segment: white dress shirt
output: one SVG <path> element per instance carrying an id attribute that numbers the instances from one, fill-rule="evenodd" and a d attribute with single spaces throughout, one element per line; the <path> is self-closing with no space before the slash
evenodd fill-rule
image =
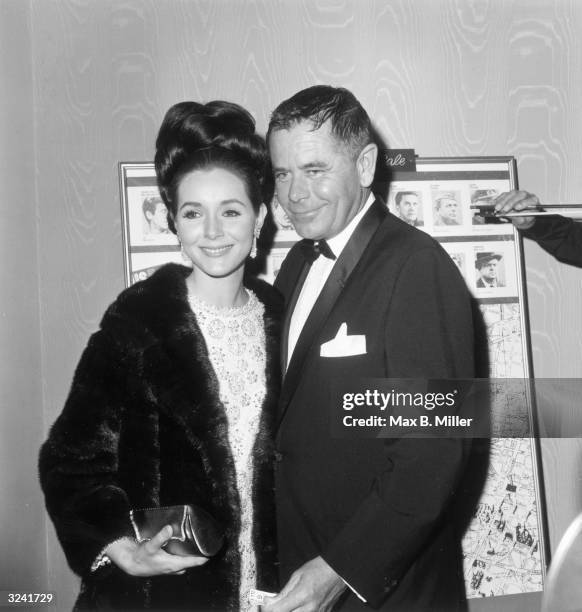
<path id="1" fill-rule="evenodd" d="M 292 314 L 289 327 L 287 365 L 290 361 L 300 334 L 311 311 L 336 262 L 362 218 L 375 200 L 371 192 L 364 206 L 341 232 L 332 238 L 328 239 L 327 242 L 336 258 L 336 261 L 320 255 L 313 263 L 306 278 Z"/>

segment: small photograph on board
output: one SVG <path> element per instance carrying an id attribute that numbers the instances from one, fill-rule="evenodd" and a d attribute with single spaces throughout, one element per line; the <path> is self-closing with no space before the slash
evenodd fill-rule
<path id="1" fill-rule="evenodd" d="M 266 272 L 260 277 L 272 284 L 275 280 L 280 269 L 283 261 L 291 248 L 279 247 L 275 247 L 270 252 L 267 258 Z"/>
<path id="2" fill-rule="evenodd" d="M 156 246 L 160 245 L 171 246 L 177 245 L 177 238 L 168 228 L 168 212 L 156 186 L 131 185 L 127 187 L 127 211 L 129 222 L 129 231 L 130 247 L 141 246 Z"/>
<path id="3" fill-rule="evenodd" d="M 271 210 L 276 228 L 275 242 L 287 242 L 291 241 L 294 242 L 300 240 L 301 238 L 295 231 L 293 226 L 287 215 L 278 200 L 275 193 L 271 202 Z"/>
<path id="4" fill-rule="evenodd" d="M 479 251 L 475 253 L 476 285 L 476 289 L 494 289 L 506 287 L 505 263 L 502 252 L 488 251 Z"/>
<path id="5" fill-rule="evenodd" d="M 393 196 L 393 210 L 395 215 L 408 224 L 416 227 L 420 227 L 424 226 L 424 216 L 422 196 L 422 192 L 414 190 L 399 189 L 394 191 Z"/>
<path id="6" fill-rule="evenodd" d="M 447 242 L 449 241 L 441 243 L 441 245 L 448 254 L 471 289 L 474 284 L 474 277 L 472 268 L 473 264 L 474 251 L 471 243 L 465 241 L 455 242 Z"/>
<path id="7" fill-rule="evenodd" d="M 451 258 L 461 273 L 464 278 L 466 276 L 465 259 L 465 254 L 462 252 L 455 251 L 449 253 Z"/>
<path id="8" fill-rule="evenodd" d="M 472 225 L 482 225 L 487 222 L 487 218 L 480 213 L 479 207 L 483 206 L 485 211 L 493 204 L 494 200 L 498 197 L 499 193 L 496 189 L 488 188 L 478 188 L 476 189 L 472 189 L 470 193 L 472 220 Z"/>
<path id="9" fill-rule="evenodd" d="M 152 195 L 144 198 L 142 202 L 143 226 L 143 238 L 144 242 L 153 241 L 157 241 L 168 237 L 171 233 L 168 226 L 168 213 L 167 208 L 162 199 L 159 195 Z"/>
<path id="10" fill-rule="evenodd" d="M 432 194 L 433 202 L 433 224 L 435 228 L 442 228 L 457 227 L 463 224 L 463 217 L 461 203 L 461 199 L 459 191 L 447 190 L 448 191 L 434 190 Z"/>

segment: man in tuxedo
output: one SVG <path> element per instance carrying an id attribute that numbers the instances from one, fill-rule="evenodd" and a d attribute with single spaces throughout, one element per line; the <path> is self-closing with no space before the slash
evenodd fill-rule
<path id="1" fill-rule="evenodd" d="M 452 501 L 466 462 L 467 443 L 459 439 L 337 439 L 330 430 L 330 411 L 342 409 L 333 403 L 331 391 L 337 380 L 365 378 L 471 378 L 473 374 L 473 328 L 469 294 L 455 264 L 435 240 L 388 212 L 385 203 L 371 194 L 378 150 L 368 115 L 349 90 L 320 85 L 302 91 L 280 104 L 272 115 L 267 136 L 278 198 L 302 240 L 291 249 L 275 281 L 285 297 L 287 306 L 282 338 L 284 375 L 276 447 L 276 494 L 282 591 L 261 608 L 266 612 L 378 609 L 428 612 L 466 609 L 458 534 L 451 513 Z"/>

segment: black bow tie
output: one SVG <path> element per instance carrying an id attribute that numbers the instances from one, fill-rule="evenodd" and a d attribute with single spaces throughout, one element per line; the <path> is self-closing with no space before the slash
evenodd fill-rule
<path id="1" fill-rule="evenodd" d="M 320 255 L 332 260 L 337 259 L 326 240 L 313 241 L 313 240 L 304 239 L 301 244 L 301 249 L 305 258 L 309 263 L 313 263 Z"/>

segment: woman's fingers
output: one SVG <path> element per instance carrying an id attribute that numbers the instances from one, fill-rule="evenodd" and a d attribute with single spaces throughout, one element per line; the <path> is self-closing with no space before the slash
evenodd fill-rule
<path id="1" fill-rule="evenodd" d="M 208 561 L 207 557 L 190 555 L 187 556 L 173 555 L 166 552 L 163 547 L 172 536 L 173 530 L 171 526 L 167 525 L 148 541 L 144 545 L 145 552 L 152 558 L 152 562 L 159 566 L 162 573 L 183 574 L 188 568 L 200 566 Z"/>
<path id="2" fill-rule="evenodd" d="M 173 533 L 173 528 L 169 525 L 165 525 L 156 535 L 152 537 L 149 541 L 145 542 L 144 547 L 147 553 L 154 554 L 162 548 L 171 537 Z"/>
<path id="3" fill-rule="evenodd" d="M 179 572 L 184 573 L 187 568 L 193 567 L 197 567 L 205 564 L 209 559 L 205 557 L 199 556 L 190 556 L 184 557 L 180 556 L 170 555 L 176 562 L 179 566 Z"/>

